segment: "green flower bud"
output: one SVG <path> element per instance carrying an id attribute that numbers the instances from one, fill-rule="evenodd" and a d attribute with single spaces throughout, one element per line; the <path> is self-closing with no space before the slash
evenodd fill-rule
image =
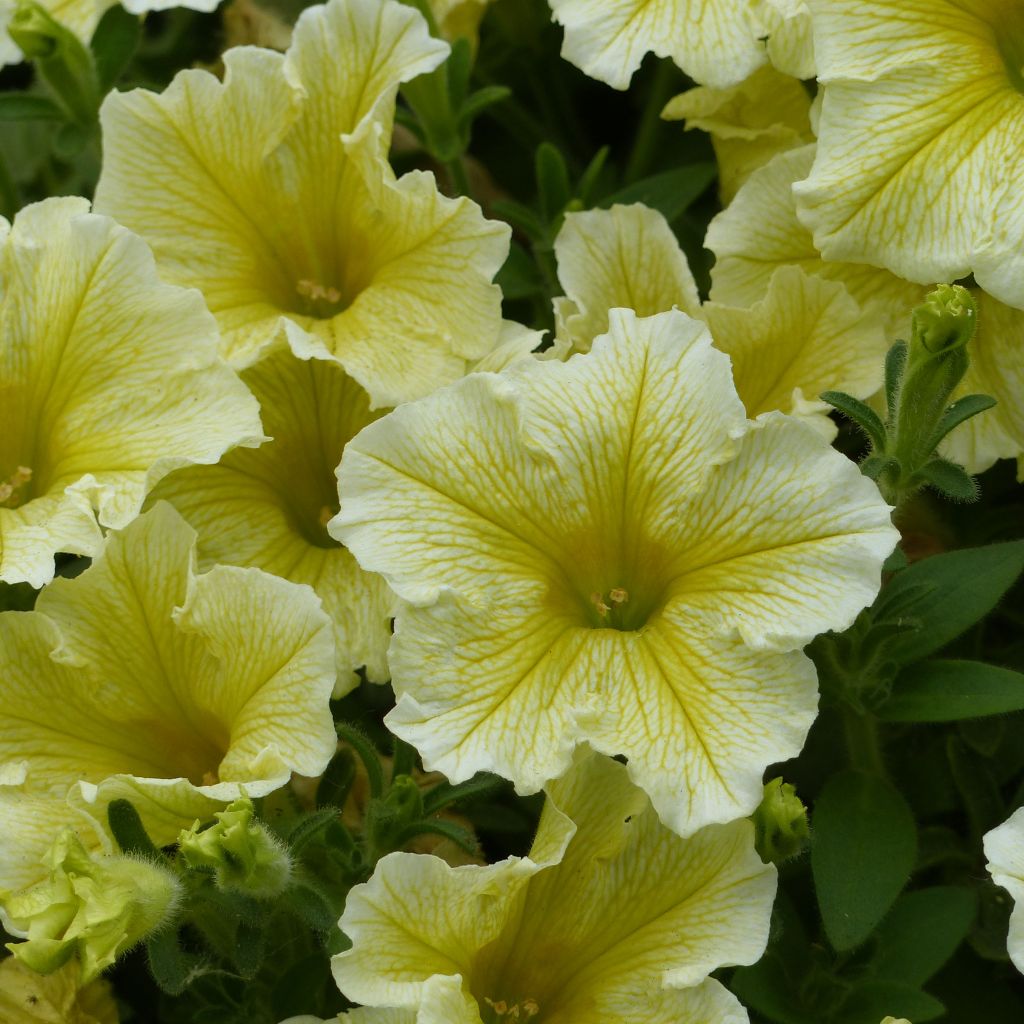
<path id="1" fill-rule="evenodd" d="M 966 288 L 956 285 L 938 285 L 927 297 L 924 303 L 913 311 L 911 361 L 915 355 L 914 349 L 923 349 L 929 356 L 965 347 L 974 335 L 977 321 L 977 309 L 974 299 Z"/>
<path id="2" fill-rule="evenodd" d="M 42 974 L 52 973 L 77 955 L 82 965 L 82 983 L 88 983 L 122 954 L 163 924 L 173 914 L 179 897 L 179 883 L 170 871 L 150 861 L 128 856 L 94 857 L 84 847 L 73 830 L 65 829 L 57 838 L 44 861 L 50 869 L 48 880 L 4 898 L 6 926 L 28 940 L 6 946 L 26 966 Z"/>
<path id="3" fill-rule="evenodd" d="M 806 809 L 797 795 L 794 787 L 778 777 L 765 784 L 762 802 L 752 817 L 755 828 L 755 843 L 757 851 L 765 862 L 779 863 L 797 855 L 801 852 L 809 839 L 809 829 Z"/>
<path id="4" fill-rule="evenodd" d="M 31 60 L 52 57 L 56 52 L 60 41 L 68 31 L 42 7 L 38 3 L 24 2 L 18 5 L 7 26 L 8 33 L 22 51 L 25 57 Z"/>
<path id="5" fill-rule="evenodd" d="M 201 830 L 198 820 L 190 830 L 182 831 L 178 839 L 180 851 L 187 865 L 193 869 L 212 869 L 219 889 L 243 891 L 258 898 L 269 898 L 283 891 L 289 883 L 291 875 L 291 860 L 285 848 L 260 822 L 253 820 L 254 810 L 250 799 L 242 798 L 231 803 L 225 810 L 216 813 L 217 823 Z"/>

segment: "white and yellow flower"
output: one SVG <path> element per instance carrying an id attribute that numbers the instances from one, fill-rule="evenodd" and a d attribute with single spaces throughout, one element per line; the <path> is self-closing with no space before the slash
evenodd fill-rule
<path id="1" fill-rule="evenodd" d="M 745 1017 L 735 998 L 707 976 L 721 965 L 753 963 L 764 951 L 776 881 L 775 870 L 757 857 L 748 820 L 710 827 L 685 840 L 663 827 L 644 794 L 631 784 L 623 765 L 590 755 L 552 787 L 530 856 L 489 865 L 452 868 L 435 857 L 398 853 L 380 860 L 370 881 L 351 890 L 340 926 L 354 945 L 334 959 L 334 974 L 342 993 L 363 1004 L 417 1011 L 418 1024 L 470 1024 L 538 1020 L 557 1024 L 585 1019 L 615 1024 L 721 1024 Z"/>
<path id="2" fill-rule="evenodd" d="M 700 129 L 710 133 L 719 168 L 719 192 L 722 202 L 727 205 L 750 174 L 778 153 L 804 145 L 813 139 L 810 120 L 811 101 L 808 92 L 797 79 L 780 73 L 771 66 L 764 66 L 738 85 L 723 89 L 697 87 L 677 96 L 667 104 L 661 116 L 668 120 L 684 120 L 686 130 Z"/>
<path id="3" fill-rule="evenodd" d="M 696 317 L 700 308 L 699 292 L 686 258 L 662 213 L 641 204 L 615 205 L 609 209 L 567 213 L 554 245 L 559 280 L 566 294 L 554 300 L 557 343 L 567 351 L 588 352 L 594 339 L 608 330 L 609 310 L 616 307 L 629 308 L 642 317 L 676 308 Z"/>
<path id="4" fill-rule="evenodd" d="M 399 83 L 437 66 L 449 51 L 446 43 L 430 37 L 421 14 L 393 0 L 333 0 L 301 14 L 287 55 L 250 48 L 228 51 L 224 83 L 204 71 L 182 71 L 161 96 L 141 89 L 108 97 L 103 106 L 104 164 L 96 204 L 149 239 L 163 273 L 173 282 L 198 286 L 222 329 L 225 355 L 242 366 L 283 331 L 299 354 L 335 358 L 367 391 L 375 408 L 409 400 L 454 380 L 495 347 L 501 330 L 500 291 L 491 280 L 507 255 L 508 226 L 485 220 L 474 202 L 441 196 L 431 174 L 416 171 L 396 180 L 385 158 Z"/>
<path id="5" fill-rule="evenodd" d="M 1015 904 L 1010 920 L 1007 948 L 1010 957 L 1019 971 L 1024 972 L 1024 883 L 1024 809 L 1019 809 L 1004 823 L 984 836 L 984 851 L 988 864 L 988 869 L 995 883 L 1008 891 Z"/>
<path id="6" fill-rule="evenodd" d="M 815 276 L 842 283 L 867 312 L 877 319 L 889 341 L 909 337 L 910 311 L 924 299 L 928 289 L 873 266 L 822 259 L 809 232 L 798 220 L 792 191 L 794 183 L 805 176 L 814 158 L 814 146 L 778 155 L 752 174 L 729 207 L 711 222 L 705 243 L 716 255 L 711 292 L 712 299 L 738 305 L 751 305 L 764 295 L 773 274 L 781 267 L 794 265 Z M 1024 391 L 1024 312 L 1004 304 L 978 289 L 971 289 L 979 308 L 979 327 L 970 347 L 971 366 L 955 397 L 973 393 L 991 394 L 999 404 L 958 428 L 942 445 L 943 453 L 975 472 L 981 472 L 1000 458 L 1020 458 L 1024 451 L 1024 407 L 1018 398 Z"/>
<path id="7" fill-rule="evenodd" d="M 567 771 L 574 746 L 585 740 L 603 752 L 628 756 L 630 774 L 648 793 L 665 822 L 682 833 L 751 812 L 761 799 L 763 768 L 797 753 L 816 711 L 814 667 L 799 649 L 820 631 L 845 628 L 878 590 L 881 564 L 898 537 L 875 487 L 810 429 L 778 414 L 747 422 L 724 355 L 713 350 L 706 327 L 675 311 L 639 321 L 630 310 L 613 310 L 609 334 L 566 362 L 528 360 L 500 374 L 477 374 L 426 399 L 400 407 L 350 441 L 339 471 L 341 511 L 328 527 L 368 570 L 382 573 L 403 601 L 389 658 L 399 704 L 389 717 L 391 729 L 421 750 L 426 766 L 461 780 L 481 769 L 495 770 L 529 793 Z"/>
<path id="8" fill-rule="evenodd" d="M 120 533 L 112 533 L 91 567 L 74 580 L 58 579 L 39 595 L 35 611 L 0 613 L 0 697 L 7 719 L 0 741 L 0 802 L 6 833 L 0 857 L 0 888 L 17 889 L 38 880 L 40 858 L 61 826 L 79 824 L 98 833 L 82 837 L 91 846 L 101 845 L 107 804 L 117 798 L 131 799 L 158 846 L 174 841 L 181 829 L 243 795 L 261 796 L 285 784 L 293 772 L 314 776 L 323 771 L 337 745 L 328 703 L 335 675 L 331 626 L 312 591 L 253 569 L 217 567 L 202 575 L 193 573 L 195 534 L 167 504 L 160 504 Z"/>
<path id="9" fill-rule="evenodd" d="M 980 287 L 1005 304 L 1024 308 L 1024 200 L 1019 185 L 1024 163 L 1024 8 L 1015 0 L 962 3 L 951 0 L 807 0 L 812 12 L 815 52 L 824 95 L 816 160 L 807 180 L 796 186 L 801 221 L 813 232 L 815 244 L 827 259 L 874 264 L 916 283 L 947 282 L 973 274 Z"/>
<path id="10" fill-rule="evenodd" d="M 772 274 L 765 297 L 747 309 L 711 302 L 701 307 L 687 261 L 662 214 L 639 205 L 568 214 L 555 244 L 559 276 L 569 295 L 555 300 L 557 340 L 568 351 L 588 352 L 595 336 L 607 330 L 609 306 L 628 307 L 643 316 L 678 308 L 708 322 L 715 346 L 731 356 L 735 386 L 750 418 L 775 409 L 801 416 L 827 436 L 833 436 L 835 428 L 818 396 L 824 390 L 839 389 L 865 399 L 880 387 L 886 342 L 876 318 L 861 310 L 841 284 L 806 275 L 798 266 L 781 266 Z"/>
<path id="11" fill-rule="evenodd" d="M 55 552 L 94 554 L 102 541 L 101 527 L 123 528 L 138 512 L 146 495 L 163 475 L 184 464 L 214 462 L 233 445 L 257 443 L 262 437 L 257 404 L 233 372 L 216 355 L 217 328 L 198 294 L 160 283 L 149 251 L 141 240 L 108 218 L 90 214 L 87 200 L 58 197 L 22 209 L 11 226 L 0 218 L 0 401 L 5 416 L 0 438 L 0 580 L 41 586 L 53 576 Z"/>
<path id="12" fill-rule="evenodd" d="M 346 443 L 380 414 L 370 412 L 368 394 L 333 360 L 296 357 L 285 342 L 274 343 L 240 375 L 259 401 L 265 430 L 272 439 L 256 449 L 238 449 L 227 454 L 217 466 L 190 467 L 164 478 L 152 498 L 169 500 L 198 532 L 198 557 L 201 570 L 220 564 L 252 566 L 315 589 L 333 623 L 339 677 L 335 693 L 338 697 L 358 683 L 357 669 L 364 666 L 369 679 L 380 683 L 388 679 L 386 656 L 394 599 L 383 578 L 363 571 L 349 552 L 327 533 L 326 523 L 339 509 L 335 472 Z"/>
<path id="13" fill-rule="evenodd" d="M 80 963 L 71 960 L 63 967 L 44 977 L 26 967 L 16 957 L 6 957 L 0 963 L 0 1018 L 7 1024 L 118 1024 L 119 1018 L 117 1006 L 108 983 L 100 978 L 83 986 Z"/>
<path id="14" fill-rule="evenodd" d="M 782 266 L 775 270 L 763 299 L 748 308 L 707 302 L 700 315 L 708 324 L 716 347 L 731 356 L 736 388 L 750 418 L 775 409 L 800 417 L 831 441 L 836 429 L 828 414 L 830 408 L 817 397 L 826 390 L 839 390 L 864 400 L 881 388 L 887 341 L 877 318 L 860 307 L 840 283 L 808 275 L 798 266 Z"/>

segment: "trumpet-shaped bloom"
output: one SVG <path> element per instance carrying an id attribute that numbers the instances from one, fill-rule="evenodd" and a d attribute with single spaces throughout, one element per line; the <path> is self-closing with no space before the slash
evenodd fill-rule
<path id="1" fill-rule="evenodd" d="M 667 120 L 685 120 L 686 129 L 701 129 L 710 133 L 719 167 L 719 191 L 723 204 L 728 204 L 752 171 L 763 165 L 776 154 L 812 141 L 810 118 L 811 100 L 803 84 L 767 65 L 738 85 L 725 89 L 698 87 L 681 94 L 669 102 L 661 115 Z"/>
<path id="2" fill-rule="evenodd" d="M 817 397 L 825 390 L 841 390 L 863 399 L 875 393 L 881 385 L 887 342 L 877 318 L 861 309 L 841 284 L 808 275 L 798 266 L 782 266 L 772 275 L 765 298 L 748 308 L 728 306 L 712 302 L 703 305 L 702 316 L 710 327 L 714 344 L 732 358 L 735 385 L 750 418 L 775 409 L 803 418 L 830 440 L 836 429 L 828 414 L 829 407 Z"/>
<path id="3" fill-rule="evenodd" d="M 713 303 L 700 306 L 686 259 L 662 214 L 640 205 L 568 214 L 555 244 L 559 275 L 571 297 L 556 300 L 556 322 L 559 339 L 577 351 L 588 351 L 595 336 L 608 328 L 608 305 L 628 307 L 643 315 L 666 311 L 676 306 L 708 322 L 715 346 L 731 356 L 736 388 L 750 418 L 775 409 L 807 417 L 809 423 L 831 438 L 835 428 L 817 397 L 822 391 L 838 388 L 866 398 L 880 386 L 886 339 L 876 319 L 860 309 L 841 284 L 807 276 L 799 267 L 781 266 L 772 277 L 765 298 L 748 309 Z"/>
<path id="4" fill-rule="evenodd" d="M 260 402 L 264 428 L 272 439 L 257 449 L 237 449 L 227 454 L 217 466 L 190 467 L 164 478 L 152 498 L 169 500 L 197 531 L 200 568 L 223 564 L 252 566 L 315 589 L 333 623 L 338 673 L 336 696 L 347 692 L 359 681 L 355 670 L 364 665 L 369 679 L 383 683 L 388 677 L 386 654 L 394 599 L 382 578 L 363 571 L 349 552 L 327 533 L 326 524 L 339 508 L 335 472 L 346 443 L 379 415 L 370 411 L 368 394 L 333 360 L 296 357 L 285 343 L 274 344 L 240 375 Z"/>
<path id="5" fill-rule="evenodd" d="M 198 294 L 160 283 L 145 243 L 107 218 L 90 214 L 86 199 L 50 199 L 23 209 L 10 226 L 0 218 L 0 402 L 5 416 L 0 438 L 0 580 L 41 586 L 53 576 L 55 552 L 95 553 L 101 542 L 100 526 L 122 528 L 137 514 L 147 493 L 166 472 L 191 462 L 214 462 L 232 445 L 256 443 L 262 437 L 257 405 L 242 383 L 216 356 L 216 327 Z"/>
<path id="6" fill-rule="evenodd" d="M 0 859 L 0 888 L 15 889 L 37 880 L 40 857 L 61 825 L 105 820 L 106 805 L 117 797 L 131 799 L 157 844 L 174 842 L 180 829 L 242 795 L 261 796 L 286 783 L 291 773 L 319 775 L 334 752 L 336 741 L 328 703 L 335 676 L 330 624 L 310 590 L 253 569 L 220 566 L 198 577 L 193 571 L 195 534 L 167 504 L 160 504 L 119 534 L 111 534 L 93 565 L 74 580 L 56 580 L 40 594 L 35 611 L 0 614 L 0 697 L 7 720 L 0 741 L 0 807 L 7 832 Z"/>
<path id="7" fill-rule="evenodd" d="M 922 301 L 928 289 L 904 280 L 879 267 L 825 260 L 814 246 L 810 232 L 798 221 L 792 186 L 806 174 L 815 155 L 813 146 L 779 155 L 751 175 L 734 200 L 710 225 L 705 244 L 716 254 L 711 293 L 712 299 L 747 306 L 762 298 L 777 268 L 796 264 L 807 273 L 842 283 L 866 311 L 876 317 L 889 341 L 908 336 L 910 311 Z M 1000 458 L 1017 458 L 1024 454 L 1024 410 L 1018 396 L 1024 391 L 1024 313 L 974 288 L 973 293 L 979 308 L 979 327 L 970 347 L 971 366 L 955 397 L 973 393 L 988 393 L 997 399 L 997 406 L 961 425 L 943 444 L 943 453 L 975 472 L 981 472 Z"/>
<path id="8" fill-rule="evenodd" d="M 630 783 L 623 765 L 591 755 L 552 787 L 530 856 L 487 866 L 450 867 L 435 857 L 398 853 L 380 860 L 371 880 L 351 890 L 340 925 L 354 945 L 334 959 L 334 976 L 344 994 L 364 1004 L 418 1010 L 417 1024 L 469 1024 L 537 1020 L 552 1024 L 589 1020 L 618 1024 L 719 1024 L 746 1019 L 735 998 L 707 977 L 716 967 L 754 962 L 765 950 L 776 872 L 757 857 L 749 821 L 712 826 L 685 840 L 662 826 L 646 797 Z"/>
<path id="9" fill-rule="evenodd" d="M 1007 304 L 1024 308 L 1024 202 L 1019 185 L 1024 158 L 1024 8 L 1016 0 L 811 0 L 815 51 L 824 92 L 817 157 L 808 179 L 796 186 L 801 219 L 814 233 L 815 244 L 827 259 L 872 263 L 913 282 L 951 281 L 973 273 L 980 287 Z"/>
<path id="10" fill-rule="evenodd" d="M 614 205 L 610 209 L 568 213 L 554 244 L 560 282 L 567 294 L 555 300 L 556 334 L 559 342 L 571 351 L 588 352 L 594 339 L 608 329 L 610 308 L 629 308 L 641 317 L 677 308 L 691 315 L 698 315 L 701 300 L 690 267 L 662 213 L 640 204 Z"/>
<path id="11" fill-rule="evenodd" d="M 441 196 L 430 173 L 414 172 L 396 180 L 385 159 L 398 84 L 438 65 L 448 52 L 447 44 L 430 38 L 421 15 L 392 0 L 333 0 L 301 14 L 287 55 L 246 47 L 227 52 L 224 83 L 204 71 L 182 71 L 161 96 L 142 90 L 108 96 L 103 107 L 105 167 L 97 190 L 97 205 L 144 235 L 152 244 L 163 273 L 174 282 L 198 286 L 222 329 L 225 354 L 242 365 L 284 330 L 298 352 L 334 358 L 367 390 L 375 406 L 392 405 L 421 395 L 466 373 L 469 364 L 492 350 L 501 331 L 500 291 L 491 281 L 507 253 L 509 228 L 486 220 L 472 201 Z"/>
<path id="12" fill-rule="evenodd" d="M 81 982 L 81 968 L 77 961 L 72 961 L 51 974 L 43 976 L 27 968 L 16 957 L 8 957 L 0 961 L 0 1013 L 5 1024 L 118 1024 L 119 1018 L 117 1006 L 107 982 L 99 979 L 83 986 Z"/>
<path id="13" fill-rule="evenodd" d="M 995 883 L 1008 891 L 1015 903 L 1010 922 L 1007 947 L 1011 959 L 1020 972 L 1024 972 L 1024 908 L 1021 904 L 1024 900 L 1024 809 L 1019 809 L 1007 821 L 984 836 L 984 849 L 989 871 Z"/>
<path id="14" fill-rule="evenodd" d="M 429 0 L 429 5 L 441 34 L 446 38 L 454 40 L 459 37 L 465 37 L 475 41 L 480 20 L 491 0 Z"/>
<path id="15" fill-rule="evenodd" d="M 75 956 L 82 965 L 82 981 L 91 982 L 120 955 L 160 926 L 174 912 L 179 896 L 178 877 L 168 868 L 138 857 L 120 856 L 93 858 L 70 827 L 60 831 L 45 859 L 49 878 L 21 892 L 3 895 L 4 927 L 26 941 L 6 944 L 11 953 L 30 968 L 44 974 L 60 968 Z"/>
<path id="16" fill-rule="evenodd" d="M 815 670 L 800 650 L 817 632 L 844 628 L 877 591 L 881 565 L 897 538 L 876 488 L 809 428 L 778 415 L 747 422 L 724 355 L 713 350 L 706 327 L 675 311 L 639 321 L 629 310 L 612 310 L 609 334 L 566 362 L 528 360 L 500 374 L 478 374 L 373 423 L 348 445 L 339 470 L 342 509 L 328 529 L 346 543 L 365 568 L 382 573 L 403 600 L 389 657 L 399 703 L 388 719 L 391 729 L 420 749 L 426 766 L 461 780 L 483 768 L 499 772 L 527 793 L 567 771 L 574 746 L 585 739 L 605 753 L 628 755 L 630 775 L 646 790 L 665 821 L 682 833 L 751 812 L 761 799 L 763 767 L 797 752 L 816 710 Z"/>
<path id="17" fill-rule="evenodd" d="M 816 76 L 811 14 L 807 0 L 764 0 L 759 6 L 767 37 L 767 52 L 771 64 L 786 75 L 801 79 L 810 79 Z"/>

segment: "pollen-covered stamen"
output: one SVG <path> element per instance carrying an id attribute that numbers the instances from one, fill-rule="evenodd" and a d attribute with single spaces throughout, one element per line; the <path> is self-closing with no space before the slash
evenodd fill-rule
<path id="1" fill-rule="evenodd" d="M 340 289 L 332 285 L 326 285 L 310 279 L 300 279 L 294 288 L 303 301 L 301 311 L 319 318 L 329 318 L 346 308 L 347 304 L 344 300 L 344 294 Z"/>
<path id="2" fill-rule="evenodd" d="M 19 465 L 11 476 L 4 481 L 0 481 L 0 507 L 17 507 L 25 498 L 24 488 L 32 480 L 33 472 L 31 468 Z"/>
<path id="3" fill-rule="evenodd" d="M 491 1012 L 485 1014 L 486 1024 L 509 1024 L 514 1021 L 526 1021 L 536 1017 L 541 1010 L 537 1001 L 531 998 L 527 998 L 515 1003 L 510 1003 L 505 1000 L 493 1000 L 484 996 L 484 1002 Z"/>
<path id="4" fill-rule="evenodd" d="M 628 629 L 633 627 L 626 621 L 628 609 L 625 607 L 629 601 L 629 593 L 624 587 L 613 587 L 605 593 L 594 592 L 590 596 L 590 601 L 597 613 L 598 620 L 597 624 L 603 627 L 618 629 Z"/>

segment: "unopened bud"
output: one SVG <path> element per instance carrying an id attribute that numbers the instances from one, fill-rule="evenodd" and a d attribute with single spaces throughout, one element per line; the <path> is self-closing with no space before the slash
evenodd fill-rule
<path id="1" fill-rule="evenodd" d="M 94 856 L 85 849 L 74 831 L 66 828 L 57 838 L 45 859 L 50 871 L 48 880 L 3 898 L 7 927 L 28 941 L 8 944 L 7 948 L 28 967 L 44 975 L 57 970 L 77 954 L 82 966 L 82 983 L 88 983 L 122 954 L 163 924 L 173 913 L 179 897 L 179 882 L 170 871 L 153 862 L 129 856 Z"/>
<path id="2" fill-rule="evenodd" d="M 216 823 L 202 830 L 198 821 L 191 829 L 180 832 L 178 844 L 185 863 L 191 868 L 213 870 L 218 888 L 226 890 L 243 891 L 258 898 L 267 898 L 278 894 L 288 886 L 291 874 L 291 859 L 282 844 L 263 824 L 255 820 L 252 802 L 246 797 L 233 802 L 225 810 L 215 813 Z"/>
<path id="3" fill-rule="evenodd" d="M 794 787 L 778 777 L 765 784 L 762 802 L 752 817 L 755 828 L 755 843 L 757 851 L 764 862 L 779 863 L 797 855 L 802 851 L 809 838 L 809 829 L 806 809 L 797 795 Z"/>
<path id="4" fill-rule="evenodd" d="M 926 297 L 925 302 L 913 311 L 911 360 L 914 356 L 914 347 L 921 346 L 928 354 L 935 355 L 966 346 L 973 336 L 977 321 L 977 308 L 974 300 L 967 288 L 957 285 L 939 285 Z"/>

